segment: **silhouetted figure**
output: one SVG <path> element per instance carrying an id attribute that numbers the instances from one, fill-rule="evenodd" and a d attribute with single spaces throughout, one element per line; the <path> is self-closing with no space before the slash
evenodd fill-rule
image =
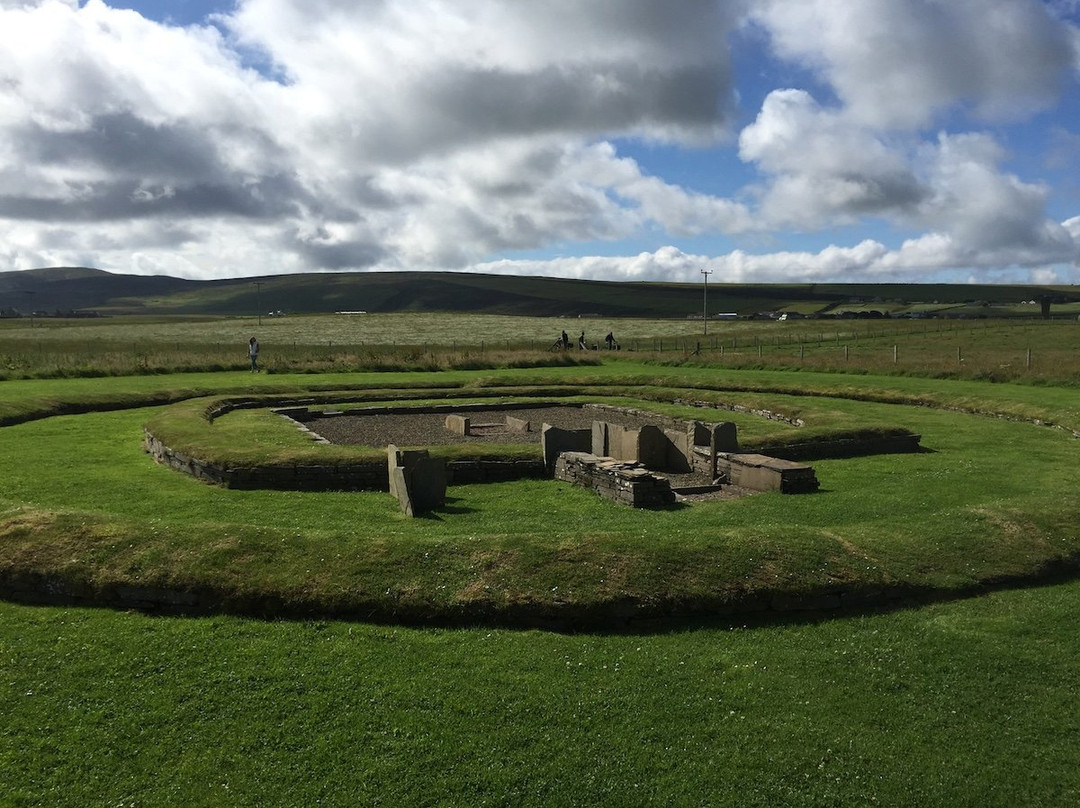
<path id="1" fill-rule="evenodd" d="M 250 372 L 260 372 L 257 363 L 259 352 L 259 344 L 256 337 L 252 336 L 249 341 L 249 356 L 251 365 Z"/>
<path id="2" fill-rule="evenodd" d="M 578 346 L 580 350 L 588 350 L 585 337 L 585 333 L 586 332 L 582 331 L 579 337 Z"/>

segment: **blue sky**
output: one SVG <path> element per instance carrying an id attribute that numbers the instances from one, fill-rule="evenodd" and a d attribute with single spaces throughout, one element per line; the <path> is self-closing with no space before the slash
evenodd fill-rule
<path id="1" fill-rule="evenodd" d="M 696 281 L 707 267 L 714 282 L 1080 282 L 1080 2 L 1069 0 L 550 0 L 528 3 L 482 0 L 278 0 L 131 2 L 94 0 L 0 0 L 0 271 L 59 265 L 96 266 L 110 271 L 210 278 L 316 271 L 451 270 L 606 279 Z"/>

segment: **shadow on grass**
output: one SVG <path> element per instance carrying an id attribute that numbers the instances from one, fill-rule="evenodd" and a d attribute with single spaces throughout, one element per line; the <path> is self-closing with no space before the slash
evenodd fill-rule
<path id="1" fill-rule="evenodd" d="M 986 595 L 992 592 L 1055 585 L 1080 579 L 1080 552 L 1048 562 L 1030 573 L 989 578 L 948 589 L 902 583 L 875 586 L 857 585 L 807 591 L 770 590 L 751 593 L 643 600 L 628 596 L 583 604 L 530 601 L 507 603 L 442 603 L 434 601 L 405 602 L 368 595 L 341 602 L 274 592 L 243 593 L 208 588 L 191 591 L 116 585 L 103 587 L 42 574 L 0 575 L 0 598 L 9 602 L 37 605 L 119 609 L 166 617 L 203 617 L 222 614 L 258 620 L 285 621 L 337 620 L 417 628 L 535 630 L 569 634 L 614 635 L 655 635 L 709 628 L 750 629 L 779 625 L 803 625 L 896 612 Z"/>
<path id="2" fill-rule="evenodd" d="M 477 513 L 478 509 L 463 504 L 463 499 L 451 497 L 446 497 L 444 505 L 432 511 L 417 516 L 416 518 L 434 521 L 443 521 L 443 517 L 457 515 Z"/>

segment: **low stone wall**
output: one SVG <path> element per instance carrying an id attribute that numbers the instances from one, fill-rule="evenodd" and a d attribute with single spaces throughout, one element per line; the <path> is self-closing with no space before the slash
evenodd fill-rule
<path id="1" fill-rule="evenodd" d="M 766 452 L 771 456 L 792 460 L 833 459 L 895 453 L 910 453 L 923 451 L 921 444 L 921 436 L 916 434 L 815 441 L 807 443 L 778 445 L 770 445 L 761 449 Z"/>
<path id="2" fill-rule="evenodd" d="M 675 496 L 667 479 L 651 474 L 638 463 L 624 462 L 583 452 L 563 452 L 556 461 L 555 472 L 556 479 L 575 484 L 589 489 L 606 499 L 639 508 L 662 508 L 674 504 Z"/>
<path id="3" fill-rule="evenodd" d="M 228 467 L 191 457 L 170 448 L 146 431 L 144 446 L 157 462 L 201 480 L 233 489 L 248 490 L 261 489 L 315 491 L 389 491 L 389 474 L 385 460 L 373 460 L 332 464 L 242 467 Z M 452 485 L 498 482 L 527 478 L 547 477 L 543 459 L 447 461 L 447 482 Z"/>
<path id="4" fill-rule="evenodd" d="M 543 459 L 521 459 L 519 460 L 506 460 L 448 461 L 447 466 L 448 483 L 452 485 L 474 484 L 500 482 L 522 479 L 534 479 L 549 477 Z"/>

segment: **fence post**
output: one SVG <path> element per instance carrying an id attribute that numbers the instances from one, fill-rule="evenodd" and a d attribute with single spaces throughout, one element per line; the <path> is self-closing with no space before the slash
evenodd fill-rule
<path id="1" fill-rule="evenodd" d="M 849 346 L 845 345 L 844 348 L 844 358 L 846 362 L 849 358 Z"/>
<path id="2" fill-rule="evenodd" d="M 1026 352 L 1026 368 L 1030 370 L 1032 363 L 1032 353 L 1029 347 Z"/>
<path id="3" fill-rule="evenodd" d="M 895 343 L 893 349 L 893 363 L 896 364 L 898 360 L 898 347 Z"/>

